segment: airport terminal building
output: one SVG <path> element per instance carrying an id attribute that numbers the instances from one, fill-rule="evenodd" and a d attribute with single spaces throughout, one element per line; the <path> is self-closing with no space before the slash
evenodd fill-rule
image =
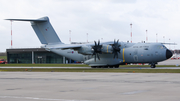
<path id="1" fill-rule="evenodd" d="M 61 56 L 49 51 L 47 51 L 43 48 L 22 48 L 20 49 L 8 49 L 6 50 L 7 54 L 7 59 L 8 63 L 30 63 L 34 64 L 39 63 L 39 64 L 42 63 L 46 64 L 45 63 L 51 64 L 49 63 L 56 64 L 63 64 L 68 63 L 72 63 L 76 62 L 70 59 L 64 58 L 66 57 Z"/>

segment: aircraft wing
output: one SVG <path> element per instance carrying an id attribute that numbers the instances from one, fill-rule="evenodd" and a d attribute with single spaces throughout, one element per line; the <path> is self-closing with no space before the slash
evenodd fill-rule
<path id="1" fill-rule="evenodd" d="M 77 44 L 79 45 L 66 44 L 64 45 L 63 45 L 51 48 L 51 49 L 55 48 L 56 49 L 76 49 L 81 47 L 82 45 Z"/>
<path id="2" fill-rule="evenodd" d="M 89 43 L 85 44 L 63 44 L 52 46 L 48 46 L 43 48 L 57 49 L 74 49 L 81 48 L 83 46 L 94 46 L 94 43 Z M 101 43 L 101 45 L 106 44 L 106 45 L 115 43 L 113 41 L 111 42 L 105 42 Z"/>
<path id="3" fill-rule="evenodd" d="M 42 48 L 56 49 L 75 49 L 80 48 L 85 45 L 87 44 L 61 44 L 59 45 L 53 45 L 55 46 L 47 45 Z M 93 44 L 92 43 L 92 45 L 93 45 Z"/>

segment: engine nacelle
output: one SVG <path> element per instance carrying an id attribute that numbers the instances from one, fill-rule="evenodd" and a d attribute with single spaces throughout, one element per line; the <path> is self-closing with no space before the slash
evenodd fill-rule
<path id="1" fill-rule="evenodd" d="M 106 54 L 110 53 L 110 55 L 113 51 L 113 49 L 111 45 L 103 45 L 101 51 L 103 52 L 101 53 L 106 53 Z"/>
<path id="2" fill-rule="evenodd" d="M 86 55 L 92 55 L 94 51 L 92 48 L 92 46 L 82 46 L 81 48 L 77 49 L 78 53 Z M 112 54 L 113 50 L 112 46 L 110 45 L 103 45 L 101 49 L 101 52 L 104 54 Z"/>
<path id="3" fill-rule="evenodd" d="M 92 55 L 93 54 L 93 50 L 91 46 L 82 46 L 81 48 L 77 49 L 78 53 L 86 55 Z"/>

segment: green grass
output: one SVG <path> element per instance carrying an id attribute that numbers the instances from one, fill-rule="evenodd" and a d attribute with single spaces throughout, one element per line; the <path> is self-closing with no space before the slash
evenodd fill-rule
<path id="1" fill-rule="evenodd" d="M 7 61 L 7 56 L 0 56 L 0 59 L 6 59 Z"/>
<path id="2" fill-rule="evenodd" d="M 106 72 L 113 73 L 180 73 L 180 69 L 175 69 L 177 70 L 171 69 L 81 69 L 73 68 L 75 69 L 71 68 L 26 68 L 28 69 L 24 68 L 0 68 L 0 71 L 3 72 L 104 72 L 108 73 Z"/>
<path id="3" fill-rule="evenodd" d="M 0 64 L 0 67 L 90 67 L 88 65 L 80 64 Z"/>

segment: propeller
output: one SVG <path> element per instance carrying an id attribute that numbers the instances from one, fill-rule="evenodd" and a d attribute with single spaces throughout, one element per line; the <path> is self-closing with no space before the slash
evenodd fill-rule
<path id="1" fill-rule="evenodd" d="M 120 53 L 120 45 L 118 44 L 119 40 L 118 38 L 117 43 L 114 39 L 114 44 L 112 46 L 113 50 L 112 54 L 113 52 L 114 56 L 113 58 L 117 57 L 118 59 L 118 53 Z"/>
<path id="2" fill-rule="evenodd" d="M 96 45 L 91 48 L 94 50 L 94 51 L 92 55 L 95 55 L 95 58 L 94 58 L 96 62 L 96 55 L 99 60 L 100 60 L 100 58 L 98 54 L 101 54 L 103 52 L 101 51 L 102 45 L 100 45 L 100 41 L 99 40 L 97 45 L 96 41 L 94 41 L 95 44 Z"/>

